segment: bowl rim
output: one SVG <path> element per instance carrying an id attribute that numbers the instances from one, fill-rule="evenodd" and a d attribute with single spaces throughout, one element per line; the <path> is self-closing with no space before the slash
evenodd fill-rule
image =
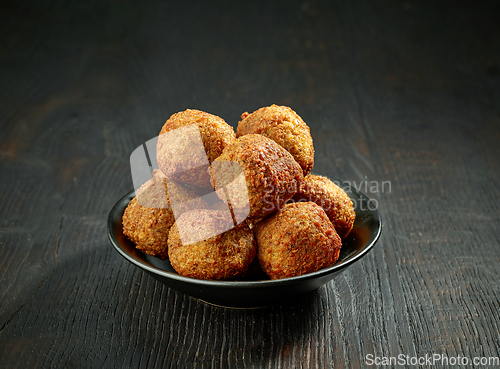
<path id="1" fill-rule="evenodd" d="M 369 210 L 375 215 L 375 219 L 378 223 L 378 228 L 375 237 L 363 248 L 339 263 L 329 267 L 305 274 L 297 276 L 273 280 L 235 281 L 206 280 L 183 276 L 145 263 L 129 255 L 120 245 L 114 236 L 113 229 L 115 225 L 113 221 L 126 198 L 130 198 L 129 203 L 135 194 L 135 190 L 132 190 L 120 198 L 113 207 L 108 216 L 108 237 L 111 243 L 118 253 L 131 263 L 147 272 L 166 278 L 172 279 L 183 283 L 196 284 L 202 286 L 222 288 L 270 288 L 279 285 L 292 285 L 323 277 L 342 270 L 362 258 L 372 249 L 379 239 L 381 235 L 383 226 L 382 220 L 378 208 Z M 371 201 L 367 196 L 346 182 L 335 178 L 327 177 L 332 180 L 345 185 L 344 189 L 348 188 L 352 192 L 364 200 Z"/>

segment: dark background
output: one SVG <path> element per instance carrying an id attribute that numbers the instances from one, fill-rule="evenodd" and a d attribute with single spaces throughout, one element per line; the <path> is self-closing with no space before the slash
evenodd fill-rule
<path id="1" fill-rule="evenodd" d="M 0 11 L 0 368 L 91 367 L 364 368 L 366 355 L 382 356 L 443 354 L 451 357 L 500 356 L 499 218 L 500 142 L 500 15 L 498 2 L 390 1 L 263 1 L 111 2 L 83 1 L 1 2 Z M 169 289 L 125 261 L 108 243 L 105 218 L 117 200 L 133 188 L 128 159 L 134 148 L 156 135 L 169 115 L 190 107 L 219 115 L 236 128 L 241 113 L 274 103 L 291 106 L 310 125 L 316 151 L 315 172 L 353 182 L 391 181 L 390 191 L 362 190 L 377 202 L 385 225 L 381 240 L 367 256 L 332 282 L 292 303 L 253 310 L 233 310 L 208 305 Z"/>

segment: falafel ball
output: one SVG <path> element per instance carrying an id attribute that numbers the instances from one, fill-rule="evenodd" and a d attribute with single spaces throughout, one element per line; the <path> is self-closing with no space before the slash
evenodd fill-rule
<path id="1" fill-rule="evenodd" d="M 332 181 L 326 177 L 318 175 L 309 174 L 303 180 L 299 189 L 292 200 L 296 202 L 305 201 L 310 201 L 315 203 L 323 208 L 335 228 L 341 239 L 345 239 L 353 227 L 356 215 L 352 201 L 345 191 L 338 186 Z"/>
<path id="2" fill-rule="evenodd" d="M 316 271 L 331 266 L 337 261 L 341 246 L 341 240 L 323 209 L 319 206 L 311 202 L 300 202 L 286 204 L 281 210 L 256 224 L 254 232 L 258 246 L 258 258 L 263 271 L 272 279 L 278 279 L 297 276 Z"/>
<path id="3" fill-rule="evenodd" d="M 298 189 L 303 178 L 302 169 L 289 152 L 272 140 L 259 134 L 249 134 L 240 137 L 230 146 L 213 162 L 211 167 L 213 184 L 222 200 L 230 203 L 238 222 L 243 220 L 247 216 L 251 218 L 261 218 L 277 211 L 293 196 Z"/>
<path id="4" fill-rule="evenodd" d="M 175 220 L 173 208 L 175 207 L 175 213 L 178 215 L 193 208 L 205 208 L 208 206 L 203 199 L 199 198 L 193 193 L 181 185 L 171 181 L 167 182 L 164 176 L 159 170 L 155 170 L 152 178 L 145 183 L 138 189 L 135 197 L 131 200 L 126 209 L 122 218 L 123 232 L 136 246 L 136 248 L 150 255 L 157 256 L 162 259 L 166 259 L 168 255 L 167 248 L 168 233 Z"/>
<path id="5" fill-rule="evenodd" d="M 176 221 L 170 231 L 168 239 L 168 253 L 171 265 L 180 275 L 201 279 L 214 280 L 226 280 L 244 277 L 256 254 L 256 245 L 253 233 L 244 222 L 233 228 L 233 221 L 230 212 L 211 210 L 193 210 L 182 215 Z M 194 242 L 186 241 L 186 233 L 188 238 L 199 241 Z M 210 234 L 214 235 L 206 238 Z"/>
<path id="6" fill-rule="evenodd" d="M 314 164 L 314 152 L 313 143 L 309 127 L 295 111 L 286 106 L 273 105 L 261 108 L 252 113 L 245 112 L 241 116 L 242 120 L 238 123 L 236 138 L 248 134 L 261 134 L 271 139 L 286 149 L 294 158 L 302 168 L 304 176 L 310 173 Z"/>
<path id="7" fill-rule="evenodd" d="M 198 110 L 189 109 L 172 115 L 163 126 L 159 134 L 156 154 L 159 167 L 166 176 L 178 182 L 200 187 L 210 187 L 210 179 L 207 170 L 209 163 L 219 156 L 225 148 L 233 143 L 236 139 L 234 129 L 221 118 Z M 199 130 L 189 130 L 190 125 L 195 125 Z"/>

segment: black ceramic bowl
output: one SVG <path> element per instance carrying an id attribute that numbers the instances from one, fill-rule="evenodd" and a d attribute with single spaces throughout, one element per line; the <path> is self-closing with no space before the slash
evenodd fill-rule
<path id="1" fill-rule="evenodd" d="M 355 206 L 356 218 L 353 229 L 343 243 L 338 261 L 333 266 L 311 273 L 299 276 L 277 280 L 266 279 L 243 281 L 219 281 L 203 280 L 181 276 L 175 272 L 168 260 L 164 261 L 157 258 L 143 253 L 135 248 L 134 244 L 123 235 L 122 226 L 122 215 L 130 200 L 135 196 L 135 192 L 131 191 L 119 200 L 111 210 L 108 220 L 108 236 L 115 249 L 127 260 L 143 270 L 162 283 L 171 288 L 191 296 L 213 304 L 231 307 L 258 307 L 271 305 L 286 300 L 297 298 L 303 293 L 315 290 L 342 273 L 346 268 L 359 260 L 371 250 L 380 237 L 382 228 L 381 219 L 375 203 L 371 202 L 366 196 L 347 184 L 337 180 L 333 180 L 350 196 Z"/>

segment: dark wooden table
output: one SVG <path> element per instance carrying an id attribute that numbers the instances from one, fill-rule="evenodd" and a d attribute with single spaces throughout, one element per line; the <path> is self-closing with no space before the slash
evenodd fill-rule
<path id="1" fill-rule="evenodd" d="M 196 2 L 2 2 L 0 15 L 0 368 L 162 367 L 185 368 L 364 368 L 391 356 L 407 363 L 434 355 L 475 368 L 485 367 L 472 358 L 490 358 L 491 369 L 500 355 L 499 207 L 500 193 L 500 32 L 498 3 L 364 1 Z M 241 113 L 274 103 L 291 106 L 310 125 L 316 150 L 315 171 L 364 186 L 360 189 L 377 202 L 384 221 L 383 236 L 372 252 L 332 282 L 293 303 L 246 311 L 210 306 L 167 288 L 123 259 L 108 243 L 105 221 L 113 204 L 132 188 L 129 159 L 132 150 L 157 134 L 170 114 L 192 107 L 218 115 L 235 127 Z"/>

